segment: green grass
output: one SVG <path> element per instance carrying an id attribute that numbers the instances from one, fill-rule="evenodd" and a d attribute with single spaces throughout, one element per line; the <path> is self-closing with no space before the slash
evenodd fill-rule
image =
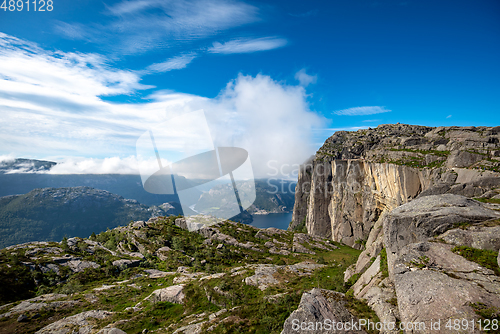
<path id="1" fill-rule="evenodd" d="M 460 255 L 468 260 L 475 262 L 486 268 L 490 269 L 494 271 L 496 275 L 500 276 L 500 269 L 498 265 L 497 260 L 498 252 L 489 250 L 483 250 L 465 246 L 457 246 L 452 249 L 452 251 Z"/>
<path id="2" fill-rule="evenodd" d="M 206 312 L 206 316 L 223 308 L 239 307 L 233 312 L 229 312 L 221 318 L 230 317 L 216 323 L 215 333 L 281 333 L 285 319 L 298 307 L 303 292 L 316 288 L 322 288 L 346 293 L 347 288 L 343 283 L 344 270 L 356 261 L 361 251 L 334 242 L 339 249 L 328 251 L 316 249 L 316 255 L 304 254 L 283 256 L 226 245 L 221 249 L 216 249 L 218 241 L 210 245 L 204 243 L 204 237 L 179 228 L 174 224 L 176 216 L 158 220 L 147 228 L 128 232 L 108 231 L 92 236 L 94 240 L 118 246 L 120 242 L 130 248 L 132 237 L 141 242 L 145 248 L 146 258 L 139 267 L 120 270 L 110 264 L 116 257 L 105 251 L 98 250 L 90 254 L 86 245 L 81 241 L 73 251 L 68 248 L 61 255 L 65 253 L 98 263 L 101 268 L 88 270 L 78 273 L 71 273 L 67 267 L 60 267 L 62 274 L 61 278 L 51 272 L 44 274 L 40 272 L 32 273 L 21 261 L 34 261 L 24 255 L 25 250 L 10 251 L 0 250 L 0 303 L 30 298 L 38 294 L 54 292 L 74 294 L 66 298 L 80 301 L 79 306 L 59 313 L 66 317 L 86 310 L 99 309 L 115 312 L 111 318 L 99 320 L 99 326 L 103 327 L 114 320 L 130 319 L 119 327 L 129 333 L 141 333 L 143 329 L 154 330 L 175 324 L 176 328 L 183 326 L 194 319 L 190 315 Z M 134 306 L 155 290 L 173 285 L 174 275 L 152 280 L 145 276 L 134 278 L 137 274 L 144 274 L 144 267 L 155 268 L 166 271 L 173 271 L 180 266 L 187 266 L 191 272 L 200 271 L 209 273 L 226 272 L 223 278 L 188 282 L 185 288 L 185 305 L 144 302 L 140 312 L 124 311 L 128 307 Z M 255 272 L 249 269 L 246 274 L 230 277 L 229 270 L 234 267 L 255 263 L 294 264 L 306 260 L 327 265 L 309 275 L 299 276 L 289 271 L 279 269 L 275 276 L 281 283 L 262 291 L 253 286 L 246 285 L 242 280 Z M 242 243 L 250 241 L 263 248 L 266 241 L 255 237 L 257 229 L 243 224 L 224 224 L 219 231 L 232 236 Z M 11 320 L 0 320 L 0 331 L 33 333 L 35 328 L 26 331 L 23 323 Z M 58 318 L 59 311 L 41 313 L 36 330 Z M 161 261 L 151 254 L 164 245 L 174 249 L 167 253 L 167 261 Z M 349 300 L 350 308 L 362 315 L 368 311 L 362 301 Z M 291 246 L 293 231 L 270 237 Z M 97 292 L 94 288 L 133 278 L 132 282 L 121 284 L 111 289 Z M 263 297 L 280 293 L 285 295 L 275 303 L 267 302 Z M 93 304 L 86 300 L 86 295 L 95 295 L 97 299 Z M 42 256 L 38 261 L 45 264 L 51 256 Z M 41 283 L 38 287 L 33 284 L 34 275 Z M 140 289 L 126 285 L 135 283 Z"/>
<path id="3" fill-rule="evenodd" d="M 488 325 L 489 329 L 484 331 L 487 333 L 500 333 L 500 329 L 497 325 L 495 330 L 491 328 L 494 326 L 491 326 L 493 321 L 498 324 L 500 323 L 500 309 L 492 306 L 490 307 L 483 303 L 480 302 L 476 303 L 471 303 L 470 306 L 474 309 L 475 313 L 481 317 L 481 323 L 483 326 Z"/>
<path id="4" fill-rule="evenodd" d="M 500 204 L 500 199 L 496 199 L 490 198 L 491 199 L 485 198 L 473 198 L 476 200 L 483 203 L 489 203 Z"/>
<path id="5" fill-rule="evenodd" d="M 380 265 L 382 276 L 384 278 L 389 276 L 388 267 L 387 257 L 387 253 L 385 248 L 383 248 L 380 253 L 381 260 L 380 261 Z"/>

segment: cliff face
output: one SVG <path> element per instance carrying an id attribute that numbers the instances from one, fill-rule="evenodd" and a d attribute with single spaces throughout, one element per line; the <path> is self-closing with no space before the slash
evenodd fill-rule
<path id="1" fill-rule="evenodd" d="M 328 237 L 359 249 L 380 216 L 418 196 L 446 193 L 458 194 L 470 197 L 480 196 L 490 190 L 500 186 L 500 156 L 499 139 L 500 127 L 492 128 L 481 127 L 477 128 L 444 127 L 436 128 L 395 124 L 397 125 L 381 125 L 375 129 L 363 130 L 349 133 L 344 131 L 338 132 L 328 139 L 317 153 L 315 159 L 300 168 L 296 194 L 293 221 L 290 228 L 296 228 L 304 221 L 309 234 Z"/>

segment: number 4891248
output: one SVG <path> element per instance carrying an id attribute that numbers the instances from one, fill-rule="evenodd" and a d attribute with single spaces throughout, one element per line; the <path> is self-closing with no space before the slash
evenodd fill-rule
<path id="1" fill-rule="evenodd" d="M 27 1 L 19 0 L 3 0 L 2 5 L 1 3 L 0 9 L 3 9 L 5 11 L 31 11 L 29 10 L 36 11 L 53 11 L 53 0 L 25 0 Z"/>

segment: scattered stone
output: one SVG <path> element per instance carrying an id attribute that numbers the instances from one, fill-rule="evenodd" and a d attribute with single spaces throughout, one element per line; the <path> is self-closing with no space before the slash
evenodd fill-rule
<path id="1" fill-rule="evenodd" d="M 206 321 L 204 321 L 199 323 L 187 325 L 180 328 L 175 331 L 174 330 L 174 334 L 199 334 L 203 333 L 202 328 L 205 325 Z"/>
<path id="2" fill-rule="evenodd" d="M 139 260 L 135 260 L 119 259 L 121 260 L 116 260 L 112 262 L 113 266 L 115 266 L 123 270 L 127 268 L 138 267 L 141 261 Z"/>
<path id="3" fill-rule="evenodd" d="M 80 313 L 76 315 L 70 316 L 55 322 L 43 328 L 34 334 L 43 334 L 66 333 L 90 333 L 95 326 L 95 319 L 104 319 L 114 314 L 111 312 L 99 310 L 93 310 Z"/>
<path id="4" fill-rule="evenodd" d="M 436 237 L 437 240 L 444 240 L 446 243 L 455 245 L 472 247 L 477 249 L 492 250 L 496 251 L 500 250 L 500 226 L 489 227 L 479 226 L 470 226 L 464 229 L 459 228 L 447 231 L 443 234 Z"/>
<path id="5" fill-rule="evenodd" d="M 162 302 L 169 302 L 177 304 L 183 304 L 185 296 L 183 290 L 185 285 L 181 284 L 182 285 L 176 285 L 161 289 L 156 290 L 144 299 L 153 303 Z"/>
<path id="6" fill-rule="evenodd" d="M 40 248 L 36 247 L 38 248 L 33 248 L 26 251 L 25 254 L 25 255 L 30 257 L 39 253 L 44 254 L 59 254 L 63 251 L 61 248 L 57 247 L 50 247 Z"/>
<path id="7" fill-rule="evenodd" d="M 0 318 L 7 317 L 11 317 L 12 315 L 37 311 L 46 310 L 58 309 L 65 308 L 69 308 L 79 303 L 78 301 L 55 301 L 53 300 L 64 298 L 68 295 L 60 294 L 47 294 L 41 296 L 26 300 L 22 301 L 17 305 L 13 307 L 7 312 L 3 314 L 0 314 Z"/>
<path id="8" fill-rule="evenodd" d="M 103 328 L 105 329 L 101 329 L 97 334 L 127 334 L 127 333 L 117 328 Z"/>
<path id="9" fill-rule="evenodd" d="M 322 327 L 316 327 L 316 324 L 323 323 L 327 320 L 337 323 L 356 323 L 360 321 L 347 310 L 344 294 L 328 290 L 316 289 L 303 293 L 299 306 L 285 321 L 283 330 L 280 334 L 311 333 L 319 334 L 324 333 L 367 333 L 362 330 L 334 330 L 326 330 Z M 294 325 L 298 323 L 299 327 L 304 322 L 306 330 L 297 329 Z"/>
<path id="10" fill-rule="evenodd" d="M 29 320 L 27 316 L 24 314 L 22 314 L 17 318 L 17 322 L 27 322 Z"/>
<path id="11" fill-rule="evenodd" d="M 177 273 L 175 272 L 166 272 L 154 269 L 145 269 L 147 270 L 143 270 L 149 275 L 149 278 L 162 278 L 170 275 L 174 275 Z"/>
<path id="12" fill-rule="evenodd" d="M 280 299 L 281 299 L 288 294 L 286 293 L 278 293 L 278 294 L 266 296 L 264 298 L 267 302 L 272 303 L 278 303 Z"/>
<path id="13" fill-rule="evenodd" d="M 200 281 L 211 279 L 215 279 L 224 277 L 225 275 L 225 273 L 215 273 L 217 274 L 207 275 L 209 276 L 204 276 L 200 278 Z"/>
<path id="14" fill-rule="evenodd" d="M 104 284 L 100 287 L 92 289 L 95 291 L 102 291 L 111 289 L 117 286 L 118 285 L 108 285 Z"/>
<path id="15" fill-rule="evenodd" d="M 60 270 L 58 265 L 51 263 L 47 263 L 49 264 L 42 265 L 38 265 L 39 269 L 43 272 L 41 273 L 47 273 L 51 271 L 57 274 L 58 275 L 60 275 Z"/>
<path id="16" fill-rule="evenodd" d="M 277 266 L 273 265 L 265 264 L 260 264 L 255 269 L 255 274 L 249 277 L 245 278 L 245 284 L 255 286 L 261 290 L 265 290 L 270 286 L 279 284 L 279 281 L 272 276 L 277 272 Z"/>

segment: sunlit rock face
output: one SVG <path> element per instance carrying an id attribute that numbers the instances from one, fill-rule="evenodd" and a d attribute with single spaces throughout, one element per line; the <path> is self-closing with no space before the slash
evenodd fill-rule
<path id="1" fill-rule="evenodd" d="M 357 248 L 362 248 L 363 240 L 367 239 L 371 229 L 382 215 L 417 197 L 447 193 L 473 197 L 487 196 L 491 198 L 500 194 L 496 189 L 500 187 L 500 127 L 440 127 L 436 128 L 399 124 L 394 124 L 353 132 L 339 131 L 329 138 L 318 151 L 313 159 L 300 168 L 296 192 L 293 220 L 289 228 L 293 229 L 305 224 L 309 234 L 327 237 Z"/>

